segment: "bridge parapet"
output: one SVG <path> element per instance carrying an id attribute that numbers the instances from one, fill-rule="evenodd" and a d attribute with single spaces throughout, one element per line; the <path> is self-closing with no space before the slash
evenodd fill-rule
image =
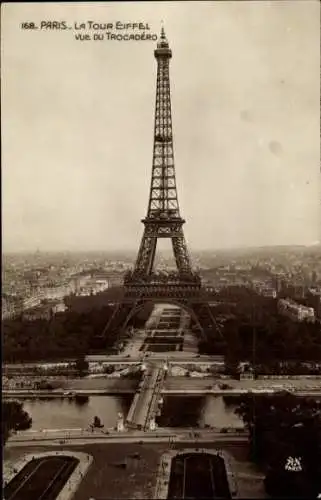
<path id="1" fill-rule="evenodd" d="M 146 371 L 142 382 L 135 396 L 129 411 L 126 421 L 126 423 L 129 428 L 142 429 L 152 428 L 157 410 L 166 373 L 165 367 L 155 366 L 149 366 Z"/>
<path id="2" fill-rule="evenodd" d="M 160 406 L 163 403 L 162 392 L 167 371 L 163 366 L 159 370 L 156 384 L 154 389 L 154 393 L 151 402 L 146 420 L 146 425 L 145 423 L 146 428 L 150 428 L 150 429 L 155 427 L 155 420 L 159 410 Z"/>

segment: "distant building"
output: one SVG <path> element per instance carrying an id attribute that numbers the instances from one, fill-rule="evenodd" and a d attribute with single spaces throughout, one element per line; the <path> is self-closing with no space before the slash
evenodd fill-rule
<path id="1" fill-rule="evenodd" d="M 53 304 L 52 305 L 52 313 L 55 314 L 61 312 L 65 312 L 67 309 L 66 305 L 62 302 L 58 302 Z"/>
<path id="2" fill-rule="evenodd" d="M 40 294 L 36 294 L 29 297 L 24 298 L 22 304 L 22 306 L 23 310 L 27 310 L 27 309 L 35 307 L 41 303 L 41 296 Z"/>
<path id="3" fill-rule="evenodd" d="M 253 288 L 257 294 L 262 295 L 260 296 L 275 298 L 277 297 L 277 290 L 272 284 L 266 283 L 262 281 L 257 280 L 253 280 L 252 283 Z"/>
<path id="4" fill-rule="evenodd" d="M 52 312 L 52 307 L 49 305 L 41 305 L 34 308 L 30 309 L 29 309 L 23 312 L 23 319 L 29 321 L 33 321 L 41 319 L 48 320 L 52 317 L 53 313 Z"/>
<path id="5" fill-rule="evenodd" d="M 95 278 L 88 279 L 84 285 L 77 289 L 76 295 L 83 296 L 95 295 L 109 288 L 109 283 L 107 279 L 97 278 L 95 276 Z"/>
<path id="6" fill-rule="evenodd" d="M 16 309 L 14 301 L 10 300 L 10 298 L 2 297 L 2 320 L 7 319 L 13 318 L 16 314 Z"/>
<path id="7" fill-rule="evenodd" d="M 314 271 L 316 270 L 312 271 L 311 276 L 311 287 L 316 287 L 318 279 L 318 275 L 316 271 Z"/>
<path id="8" fill-rule="evenodd" d="M 321 287 L 318 287 L 314 288 L 309 288 L 306 296 L 306 300 L 309 306 L 314 308 L 315 314 L 317 318 L 321 319 Z"/>
<path id="9" fill-rule="evenodd" d="M 2 300 L 2 319 L 6 319 L 13 318 L 23 313 L 24 311 L 37 306 L 41 304 L 41 298 L 37 293 L 36 295 L 32 295 L 28 297 L 24 297 L 12 295 Z"/>
<path id="10" fill-rule="evenodd" d="M 40 295 L 43 301 L 44 300 L 52 300 L 57 299 L 55 300 L 60 300 L 76 291 L 76 287 L 74 282 L 69 282 L 71 283 L 66 282 L 58 285 L 53 286 L 49 286 L 41 288 Z"/>
<path id="11" fill-rule="evenodd" d="M 97 279 L 106 280 L 108 283 L 109 287 L 120 286 L 123 284 L 124 277 L 124 273 L 122 272 L 105 271 L 105 272 L 100 273 L 98 274 L 96 273 L 92 276 Z"/>
<path id="12" fill-rule="evenodd" d="M 71 285 L 74 289 L 74 292 L 77 294 L 81 289 L 81 288 L 85 286 L 87 282 L 91 277 L 92 276 L 88 273 L 86 274 L 82 273 L 78 273 L 80 274 L 76 274 L 71 277 Z"/>
<path id="13" fill-rule="evenodd" d="M 262 287 L 259 292 L 262 296 L 267 297 L 276 298 L 277 296 L 277 292 L 274 288 L 270 287 Z"/>
<path id="14" fill-rule="evenodd" d="M 22 315 L 23 319 L 30 321 L 33 321 L 39 319 L 43 319 L 48 320 L 52 318 L 56 314 L 60 312 L 65 312 L 67 309 L 66 305 L 60 300 L 44 300 L 44 303 L 37 306 L 24 311 Z"/>
<path id="15" fill-rule="evenodd" d="M 307 286 L 299 283 L 293 283 L 289 280 L 287 281 L 283 281 L 281 286 L 280 287 L 279 296 L 280 294 L 283 298 L 287 297 L 291 297 L 294 300 L 298 300 L 305 299 L 307 291 Z"/>
<path id="16" fill-rule="evenodd" d="M 280 299 L 278 302 L 278 313 L 288 317 L 294 321 L 308 321 L 315 322 L 315 312 L 313 308 L 302 305 L 297 303 L 290 299 Z"/>

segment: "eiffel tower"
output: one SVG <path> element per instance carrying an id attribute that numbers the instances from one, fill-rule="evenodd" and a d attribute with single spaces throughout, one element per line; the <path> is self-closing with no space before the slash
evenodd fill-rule
<path id="1" fill-rule="evenodd" d="M 177 192 L 174 161 L 172 127 L 169 64 L 172 54 L 163 28 L 154 54 L 157 61 L 157 81 L 152 174 L 148 207 L 146 217 L 141 221 L 144 225 L 144 231 L 134 269 L 126 273 L 124 280 L 124 295 L 121 302 L 117 306 L 104 331 L 106 336 L 124 330 L 130 318 L 143 307 L 146 302 L 156 302 L 171 303 L 181 307 L 189 312 L 200 333 L 206 338 L 218 330 L 206 298 L 206 292 L 202 285 L 200 276 L 193 271 L 183 231 L 183 225 L 185 221 L 180 214 Z M 171 239 L 172 247 L 177 269 L 176 272 L 164 273 L 154 271 L 154 264 L 157 242 L 159 238 Z"/>

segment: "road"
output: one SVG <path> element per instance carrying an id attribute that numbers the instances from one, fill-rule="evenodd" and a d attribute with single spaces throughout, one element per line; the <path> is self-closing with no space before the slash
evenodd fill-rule
<path id="1" fill-rule="evenodd" d="M 200 355 L 196 353 L 190 352 L 192 353 L 181 351 L 170 352 L 160 353 L 153 353 L 149 352 L 147 358 L 157 361 L 162 361 L 165 357 L 170 362 L 174 363 L 179 362 L 179 364 L 201 363 L 206 364 L 224 363 L 224 356 L 219 355 L 215 356 Z M 120 355 L 109 356 L 105 355 L 90 355 L 86 356 L 87 362 L 101 362 L 120 363 L 138 363 L 142 361 L 143 355 L 136 357 L 130 357 L 132 358 L 123 357 L 120 353 Z"/>
<path id="2" fill-rule="evenodd" d="M 111 365 L 116 365 L 120 364 L 129 365 L 133 365 L 141 363 L 143 359 L 151 359 L 155 361 L 162 361 L 165 357 L 170 362 L 182 364 L 209 364 L 224 363 L 224 356 L 209 356 L 201 355 L 191 352 L 192 353 L 181 351 L 172 352 L 154 353 L 149 352 L 147 356 L 142 354 L 138 356 L 125 356 L 121 354 L 117 355 L 90 355 L 86 356 L 86 360 L 91 363 L 107 363 Z M 54 363 L 47 363 L 29 363 L 3 364 L 3 374 L 8 370 L 12 373 L 16 370 L 18 374 L 26 370 L 31 370 L 39 366 L 54 365 Z M 73 362 L 76 360 L 65 361 L 67 362 Z M 60 363 L 56 363 L 57 367 Z"/>
<path id="3" fill-rule="evenodd" d="M 165 391 L 169 390 L 173 391 L 188 390 L 196 391 L 212 388 L 218 388 L 218 384 L 225 384 L 234 389 L 250 390 L 255 389 L 271 389 L 280 390 L 284 389 L 303 390 L 316 390 L 321 391 L 321 381 L 312 379 L 277 379 L 279 380 L 271 379 L 244 380 L 224 379 L 216 379 L 212 377 L 201 378 L 195 377 L 178 377 L 168 376 L 165 381 L 164 386 Z"/>
<path id="4" fill-rule="evenodd" d="M 50 391 L 46 390 L 35 390 L 31 388 L 27 388 L 22 389 L 8 386 L 4 384 L 2 392 L 3 397 L 11 397 L 15 395 L 22 397 L 36 397 L 40 396 L 53 397 L 67 396 L 70 392 L 84 394 L 94 394 L 98 392 L 102 394 L 118 394 L 134 393 L 136 390 L 138 385 L 139 379 L 105 377 L 99 378 L 86 378 L 55 380 L 55 382 L 59 382 L 58 388 Z"/>
<path id="5" fill-rule="evenodd" d="M 167 359 L 169 363 L 178 364 L 208 364 L 208 365 L 220 363 L 224 363 L 224 355 L 201 355 L 191 352 L 178 351 L 172 352 L 154 353 L 150 352 L 146 355 L 142 354 L 134 356 L 124 356 L 122 353 L 118 355 L 105 355 L 101 354 L 97 355 L 87 355 L 86 360 L 91 363 L 107 363 L 111 365 L 116 365 L 121 364 L 128 365 L 141 363 L 143 359 L 150 359 L 156 361 Z M 17 363 L 13 364 L 7 363 L 3 364 L 3 373 L 7 368 L 11 371 L 16 370 L 20 372 L 24 369 L 28 370 L 36 367 L 48 365 L 53 365 L 53 363 L 47 363 Z M 65 362 L 73 362 L 76 360 L 74 359 Z"/>
<path id="6" fill-rule="evenodd" d="M 321 385 L 320 380 L 308 379 L 279 379 L 277 380 L 269 379 L 247 380 L 219 379 L 212 377 L 204 377 L 168 376 L 158 386 L 158 393 L 171 394 L 227 394 L 233 391 L 240 391 L 240 392 L 252 390 L 261 391 L 266 390 L 275 391 L 286 390 L 309 394 L 316 396 L 321 395 Z M 135 393 L 139 384 L 138 380 L 126 378 L 108 378 L 99 378 L 67 379 L 61 383 L 62 387 L 52 391 L 39 391 L 22 389 L 16 390 L 2 390 L 3 397 L 68 397 L 70 391 L 76 394 L 91 395 L 97 395 Z M 147 400 L 146 404 L 149 405 L 150 399 L 155 391 L 145 386 Z M 226 385 L 225 390 L 221 390 L 222 384 Z M 142 398 L 139 405 L 141 408 L 142 402 Z M 142 397 L 144 397 L 144 392 L 142 389 Z"/>
<path id="7" fill-rule="evenodd" d="M 128 394 L 131 393 L 127 390 L 109 391 L 99 390 L 82 390 L 74 391 L 74 395 L 42 391 L 32 392 L 18 391 L 2 392 L 3 399 L 29 399 L 71 398 L 75 395 L 88 396 L 100 396 Z M 190 389 L 160 389 L 159 396 L 181 396 L 185 395 L 194 396 L 206 396 L 204 395 L 221 396 L 238 395 L 245 394 L 250 392 L 254 394 L 270 394 L 278 392 L 283 389 L 273 389 L 269 388 L 255 389 L 231 389 L 227 390 L 211 389 Z M 134 412 L 136 415 L 132 422 L 138 422 L 141 426 L 143 421 L 147 422 L 156 412 L 158 408 L 156 393 L 155 391 L 152 396 L 144 395 L 146 398 L 144 403 L 139 403 L 139 410 Z M 319 389 L 295 390 L 290 391 L 295 395 L 299 397 L 308 397 L 321 398 L 321 390 Z M 142 414 L 146 414 L 146 418 L 144 417 L 136 418 L 138 413 Z M 154 404 L 152 406 L 152 397 Z M 150 411 L 146 412 L 149 407 Z"/>
<path id="8" fill-rule="evenodd" d="M 13 436 L 7 441 L 6 446 L 10 447 L 35 446 L 43 445 L 50 446 L 56 446 L 60 444 L 69 445 L 77 445 L 103 443 L 143 443 L 180 442 L 192 443 L 199 442 L 230 442 L 244 444 L 248 443 L 248 437 L 247 433 L 233 432 L 227 434 L 214 430 L 210 430 L 194 432 L 190 429 L 158 429 L 152 432 L 146 432 L 134 431 L 121 433 L 113 432 L 107 435 L 102 432 L 97 431 L 93 433 L 80 429 L 72 430 L 47 430 L 43 432 L 37 431 L 25 431 Z"/>

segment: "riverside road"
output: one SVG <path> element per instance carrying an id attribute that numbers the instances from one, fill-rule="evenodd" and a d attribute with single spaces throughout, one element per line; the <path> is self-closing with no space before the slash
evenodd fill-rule
<path id="1" fill-rule="evenodd" d="M 7 447 L 34 446 L 39 446 L 40 443 L 50 446 L 56 446 L 60 444 L 68 445 L 75 444 L 79 445 L 95 443 L 134 443 L 138 444 L 147 443 L 175 442 L 200 443 L 215 441 L 222 442 L 248 443 L 248 435 L 246 431 L 238 431 L 232 428 L 227 434 L 215 429 L 195 431 L 191 429 L 166 428 L 155 431 L 134 431 L 114 432 L 104 433 L 104 431 L 96 430 L 92 432 L 84 429 L 63 429 L 59 430 L 53 429 L 48 429 L 41 431 L 25 431 L 11 437 L 7 443 Z"/>
<path id="2" fill-rule="evenodd" d="M 249 391 L 273 391 L 288 390 L 295 393 L 306 392 L 313 394 L 321 393 L 321 381 L 317 379 L 304 378 L 296 379 L 296 377 L 275 379 L 237 380 L 227 378 L 221 379 L 210 377 L 196 377 L 174 376 L 168 375 L 163 384 L 162 390 L 162 394 L 207 394 L 219 393 L 221 395 L 243 393 Z M 123 378 L 104 377 L 100 378 L 66 379 L 61 380 L 62 387 L 51 391 L 37 390 L 2 390 L 3 397 L 11 397 L 15 396 L 24 397 L 39 397 L 44 396 L 49 397 L 69 397 L 71 391 L 73 394 L 96 395 L 135 393 L 138 383 L 134 380 Z M 223 390 L 219 386 L 225 384 L 229 387 Z"/>

